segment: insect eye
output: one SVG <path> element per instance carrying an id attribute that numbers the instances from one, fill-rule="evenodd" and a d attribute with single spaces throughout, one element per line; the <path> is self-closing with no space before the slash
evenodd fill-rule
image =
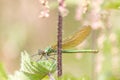
<path id="1" fill-rule="evenodd" d="M 40 49 L 38 49 L 38 55 L 41 55 L 44 51 Z"/>

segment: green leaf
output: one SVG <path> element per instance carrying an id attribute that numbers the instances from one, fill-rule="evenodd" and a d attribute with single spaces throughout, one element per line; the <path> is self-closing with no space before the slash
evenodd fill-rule
<path id="1" fill-rule="evenodd" d="M 7 75 L 3 67 L 2 63 L 0 63 L 0 80 L 7 80 Z"/>
<path id="2" fill-rule="evenodd" d="M 21 58 L 21 67 L 19 71 L 16 71 L 14 76 L 9 76 L 9 80 L 41 80 L 42 79 L 50 73 L 52 73 L 56 71 L 56 61 L 50 60 L 41 60 L 37 62 L 36 61 L 32 61 L 30 58 L 30 57 L 26 51 L 24 51 L 23 53 L 22 51 Z"/>

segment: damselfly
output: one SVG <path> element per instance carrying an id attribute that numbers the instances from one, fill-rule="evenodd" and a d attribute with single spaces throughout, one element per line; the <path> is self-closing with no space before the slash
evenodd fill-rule
<path id="1" fill-rule="evenodd" d="M 90 33 L 92 29 L 91 26 L 85 26 L 77 32 L 71 36 L 67 38 L 64 40 L 63 39 L 62 46 L 62 53 L 98 53 L 98 50 L 72 50 L 71 48 L 75 47 L 85 40 L 86 38 Z M 52 55 L 51 53 L 56 53 L 57 51 L 57 44 L 53 44 L 55 45 L 52 45 L 48 47 L 44 50 L 40 50 L 39 49 L 38 54 L 41 55 L 41 58 L 44 56 L 48 57 Z"/>

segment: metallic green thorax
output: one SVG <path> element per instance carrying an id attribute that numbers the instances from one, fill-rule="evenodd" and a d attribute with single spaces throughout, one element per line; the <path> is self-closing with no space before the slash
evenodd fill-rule
<path id="1" fill-rule="evenodd" d="M 52 53 L 56 52 L 57 51 L 51 48 L 52 47 L 48 47 L 45 49 L 45 53 L 49 54 Z"/>

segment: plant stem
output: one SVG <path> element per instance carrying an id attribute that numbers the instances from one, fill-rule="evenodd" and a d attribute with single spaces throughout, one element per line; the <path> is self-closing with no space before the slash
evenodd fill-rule
<path id="1" fill-rule="evenodd" d="M 58 45 L 57 48 L 57 65 L 58 75 L 58 79 L 61 75 L 62 77 L 62 16 L 60 10 L 58 13 L 58 33 L 57 40 L 58 38 L 57 45 Z"/>

